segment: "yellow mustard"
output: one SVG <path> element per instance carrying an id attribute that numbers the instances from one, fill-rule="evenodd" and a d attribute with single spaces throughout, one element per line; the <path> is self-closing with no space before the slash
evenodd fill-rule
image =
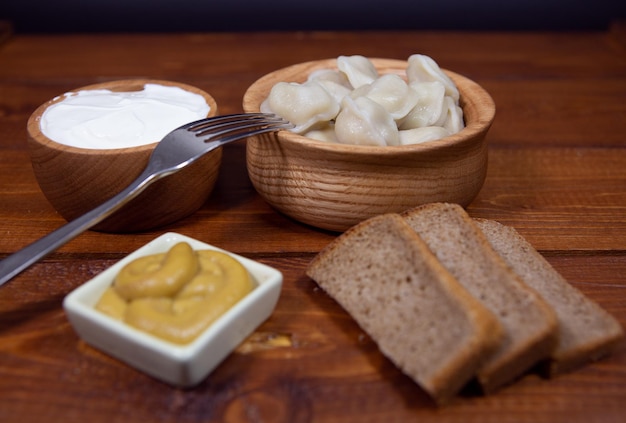
<path id="1" fill-rule="evenodd" d="M 253 289 L 255 284 L 244 266 L 228 254 L 211 250 L 200 250 L 194 251 L 188 243 L 182 242 L 173 246 L 168 252 L 142 257 L 127 264 L 117 275 L 113 284 L 102 296 L 96 305 L 97 309 L 136 328 L 177 344 L 184 344 L 193 340 L 219 317 Z"/>

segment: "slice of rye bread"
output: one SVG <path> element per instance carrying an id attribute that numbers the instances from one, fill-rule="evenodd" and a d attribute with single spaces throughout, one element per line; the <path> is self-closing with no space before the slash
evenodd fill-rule
<path id="1" fill-rule="evenodd" d="M 505 330 L 505 340 L 498 349 L 483 365 L 477 372 L 477 380 L 485 393 L 489 393 L 515 380 L 537 363 L 549 356 L 557 345 L 558 329 L 556 316 L 552 309 L 507 266 L 503 259 L 493 250 L 484 235 L 461 206 L 455 204 L 439 203 L 432 203 L 406 211 L 402 215 L 425 242 L 438 259 L 463 286 L 497 316 Z"/>
<path id="2" fill-rule="evenodd" d="M 503 337 L 503 330 L 495 317 L 463 288 L 436 259 L 409 225 L 398 214 L 384 214 L 359 223 L 336 238 L 311 261 L 306 272 L 314 281 L 353 317 L 360 326 L 377 344 L 381 352 L 428 393 L 439 404 L 445 404 L 471 379 L 482 362 L 500 343 Z"/>
<path id="3" fill-rule="evenodd" d="M 475 223 L 483 232 L 494 249 L 525 282 L 543 297 L 556 313 L 560 332 L 559 341 L 548 362 L 546 372 L 550 376 L 566 372 L 577 368 L 588 362 L 598 359 L 608 354 L 624 336 L 623 328 L 616 319 L 564 279 L 537 250 L 513 228 L 492 220 L 475 219 Z"/>

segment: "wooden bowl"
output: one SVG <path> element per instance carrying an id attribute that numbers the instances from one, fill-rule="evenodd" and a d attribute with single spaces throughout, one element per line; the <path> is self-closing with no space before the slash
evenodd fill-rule
<path id="1" fill-rule="evenodd" d="M 454 72 L 444 71 L 458 86 L 466 127 L 458 133 L 429 143 L 400 146 L 370 146 L 337 144 L 314 140 L 288 131 L 252 137 L 247 140 L 247 167 L 250 179 L 258 193 L 275 209 L 296 220 L 316 227 L 333 231 L 342 231 L 365 219 L 387 212 L 399 212 L 421 204 L 433 202 L 451 202 L 466 206 L 475 198 L 484 183 L 487 169 L 487 144 L 485 138 L 495 116 L 495 105 L 489 94 L 475 82 Z M 336 58 L 298 64 L 275 71 L 262 77 L 249 87 L 244 96 L 243 107 L 246 112 L 256 112 L 275 84 L 279 82 L 304 82 L 312 71 L 324 68 L 336 68 Z M 407 61 L 387 59 L 370 59 L 380 73 L 396 73 L 404 77 Z"/>
<path id="2" fill-rule="evenodd" d="M 115 149 L 93 149 L 73 147 L 58 143 L 43 134 L 40 126 L 41 118 L 46 108 L 63 99 L 58 97 L 41 105 L 30 117 L 27 124 L 27 136 L 33 170 L 43 193 L 58 212 L 69 221 L 91 210 L 128 186 L 146 167 L 149 157 L 158 140 L 151 144 L 134 147 Z M 222 149 L 216 149 L 181 171 L 155 182 L 136 198 L 93 229 L 106 232 L 136 232 L 166 225 L 189 215 L 201 207 L 211 193 L 217 178 L 222 156 Z M 146 83 L 178 87 L 203 96 L 210 108 L 208 116 L 217 115 L 217 104 L 209 94 L 194 87 L 167 81 L 135 79 L 102 83 L 79 88 L 74 91 L 102 89 L 123 92 L 141 91 Z"/>

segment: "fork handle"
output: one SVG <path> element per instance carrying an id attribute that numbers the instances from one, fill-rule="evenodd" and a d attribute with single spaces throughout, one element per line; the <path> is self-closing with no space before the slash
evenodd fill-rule
<path id="1" fill-rule="evenodd" d="M 159 177 L 146 170 L 132 183 L 122 191 L 100 205 L 20 250 L 0 261 L 0 286 L 7 282 L 24 270 L 85 231 L 108 217 L 140 193 L 152 182 Z"/>

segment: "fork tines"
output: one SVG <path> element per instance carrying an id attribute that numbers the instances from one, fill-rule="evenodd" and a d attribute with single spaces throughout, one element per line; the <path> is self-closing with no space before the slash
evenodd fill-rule
<path id="1" fill-rule="evenodd" d="M 207 141 L 218 136 L 236 136 L 236 134 L 252 132 L 259 133 L 292 128 L 293 124 L 281 117 L 271 113 L 243 113 L 218 116 L 191 123 L 186 126 L 187 130 L 195 133 L 197 137 L 206 138 Z"/>

